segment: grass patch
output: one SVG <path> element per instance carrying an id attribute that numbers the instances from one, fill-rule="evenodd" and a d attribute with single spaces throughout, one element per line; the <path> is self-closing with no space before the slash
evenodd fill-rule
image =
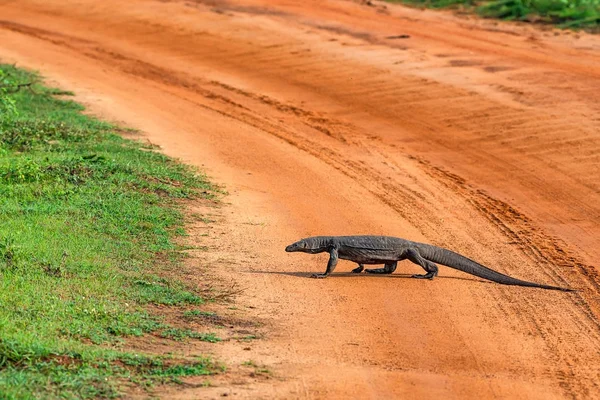
<path id="1" fill-rule="evenodd" d="M 136 297 L 137 301 L 141 304 L 147 304 L 149 303 L 167 305 L 192 305 L 201 304 L 205 301 L 201 297 L 188 291 L 183 284 L 177 281 L 156 277 L 155 276 L 153 280 L 149 280 L 139 279 L 134 282 L 138 290 Z"/>
<path id="2" fill-rule="evenodd" d="M 173 377 L 216 371 L 197 363 L 172 363 L 162 369 L 152 363 L 165 363 L 161 357 L 120 354 L 101 345 L 121 342 L 126 336 L 137 336 L 150 332 L 165 332 L 165 325 L 143 309 L 146 304 L 176 306 L 202 304 L 203 298 L 182 283 L 157 276 L 155 271 L 175 266 L 181 255 L 173 241 L 176 236 L 184 234 L 180 205 L 182 199 L 213 196 L 214 189 L 203 175 L 153 150 L 152 146 L 121 138 L 115 126 L 81 114 L 83 106 L 54 96 L 72 94 L 42 87 L 34 74 L 5 65 L 0 65 L 0 190 L 0 363 L 0 393 L 2 398 L 82 398 L 118 396 L 120 381 L 147 382 L 161 376 Z M 132 368 L 131 359 L 145 360 L 141 367 Z M 194 337 L 186 332 L 179 336 Z"/>
<path id="3" fill-rule="evenodd" d="M 49 353 L 29 353 L 27 359 L 21 358 L 18 363 L 6 365 L 2 369 L 2 379 L 5 384 L 0 391 L 3 399 L 38 398 L 118 398 L 120 393 L 119 385 L 123 382 L 129 382 L 148 389 L 158 383 L 181 383 L 181 378 L 192 376 L 210 375 L 224 371 L 224 367 L 216 364 L 207 358 L 177 359 L 166 357 L 104 351 L 99 353 L 88 352 L 57 355 Z M 12 346 L 11 351 L 17 350 Z"/>
<path id="4" fill-rule="evenodd" d="M 167 328 L 160 332 L 160 337 L 167 338 L 178 341 L 181 341 L 187 338 L 196 339 L 207 342 L 214 343 L 221 341 L 214 333 L 199 333 L 188 329 L 172 328 Z"/>
<path id="5" fill-rule="evenodd" d="M 183 313 L 184 318 L 206 317 L 210 318 L 218 316 L 216 312 L 207 311 L 195 310 L 188 310 Z"/>
<path id="6" fill-rule="evenodd" d="M 389 2 L 406 4 L 432 8 L 461 8 L 475 12 L 484 17 L 511 20 L 518 20 L 538 23 L 553 24 L 560 28 L 583 29 L 595 32 L 600 32 L 600 0 L 494 0 L 490 1 L 470 0 L 386 0 Z"/>

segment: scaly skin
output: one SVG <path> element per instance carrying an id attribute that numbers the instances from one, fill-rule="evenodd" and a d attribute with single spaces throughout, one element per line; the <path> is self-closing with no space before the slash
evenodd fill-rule
<path id="1" fill-rule="evenodd" d="M 570 289 L 546 285 L 525 281 L 511 277 L 490 269 L 466 257 L 446 249 L 435 246 L 387 236 L 320 236 L 305 238 L 286 247 L 286 252 L 303 252 L 313 254 L 324 252 L 329 252 L 330 258 L 325 273 L 311 275 L 315 278 L 324 278 L 333 272 L 339 259 L 350 260 L 360 265 L 351 272 L 358 273 L 363 272 L 365 264 L 383 264 L 384 268 L 366 269 L 366 273 L 383 274 L 390 274 L 395 271 L 398 261 L 407 259 L 423 268 L 427 274 L 419 275 L 413 275 L 414 278 L 427 279 L 433 279 L 438 273 L 437 263 L 486 279 L 502 284 L 523 286 L 565 291 L 574 291 Z"/>

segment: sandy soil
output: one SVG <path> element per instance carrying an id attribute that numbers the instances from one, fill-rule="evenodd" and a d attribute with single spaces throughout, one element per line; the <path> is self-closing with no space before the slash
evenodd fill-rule
<path id="1" fill-rule="evenodd" d="M 266 322 L 264 336 L 242 355 L 234 345 L 212 345 L 209 350 L 233 366 L 250 357 L 273 371 L 274 378 L 251 383 L 222 381 L 212 388 L 185 386 L 163 393 L 164 398 L 201 398 L 225 395 L 247 398 L 600 398 L 600 305 L 598 268 L 594 265 L 600 254 L 600 36 L 560 32 L 367 2 L 323 0 L 128 0 L 4 0 L 0 2 L 0 58 L 38 69 L 60 85 L 77 91 L 94 113 L 139 129 L 167 153 L 203 168 L 230 192 L 220 216 L 221 226 L 209 235 L 212 252 L 197 264 L 246 289 L 239 298 L 247 316 Z M 522 279 L 581 289 L 576 294 L 497 285 L 443 267 L 434 281 L 407 279 L 420 269 L 404 261 L 393 276 L 350 275 L 353 265 L 342 261 L 331 279 L 308 280 L 309 273 L 324 271 L 327 257 L 283 253 L 284 246 L 307 235 L 361 233 L 394 235 L 451 248 L 500 271 Z"/>

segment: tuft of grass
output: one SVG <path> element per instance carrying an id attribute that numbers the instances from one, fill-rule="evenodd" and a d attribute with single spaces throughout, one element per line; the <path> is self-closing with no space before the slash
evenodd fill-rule
<path id="1" fill-rule="evenodd" d="M 83 106 L 54 96 L 72 94 L 40 86 L 36 74 L 0 64 L 0 96 L 3 106 L 0 116 L 0 398 L 109 398 L 119 396 L 121 380 L 146 382 L 162 375 L 171 377 L 217 371 L 213 368 L 202 369 L 200 364 L 172 362 L 163 369 L 150 368 L 160 357 L 154 355 L 134 356 L 149 360 L 144 368 L 132 368 L 123 357 L 130 357 L 100 345 L 120 343 L 128 337 L 169 329 L 158 318 L 145 311 L 144 306 L 150 304 L 174 306 L 203 304 L 201 295 L 181 282 L 157 276 L 156 271 L 173 267 L 182 256 L 173 239 L 184 232 L 181 199 L 212 198 L 216 192 L 205 176 L 155 151 L 150 145 L 121 138 L 115 126 L 82 114 Z M 206 335 L 208 341 L 219 340 Z"/>
<path id="2" fill-rule="evenodd" d="M 192 360 L 186 360 L 182 362 L 164 357 L 150 357 L 131 354 L 122 354 L 117 357 L 116 361 L 121 363 L 122 367 L 120 372 L 122 377 L 128 374 L 134 374 L 148 386 L 156 382 L 165 383 L 172 382 L 177 383 L 181 383 L 180 378 L 190 376 L 212 375 L 216 372 L 224 372 L 226 367 L 216 364 L 208 358 L 198 357 Z"/>
<path id="3" fill-rule="evenodd" d="M 257 363 L 252 360 L 249 360 L 244 362 L 241 364 L 244 366 L 255 368 L 257 368 L 259 367 Z"/>
<path id="4" fill-rule="evenodd" d="M 247 367 L 255 369 L 254 370 L 254 375 L 258 375 L 268 377 L 272 376 L 272 371 L 268 368 L 266 366 L 257 364 L 254 360 L 249 360 L 244 362 L 240 365 Z"/>
<path id="5" fill-rule="evenodd" d="M 133 282 L 138 287 L 137 300 L 140 304 L 145 304 L 149 303 L 167 305 L 194 305 L 203 303 L 204 299 L 199 296 L 188 291 L 182 283 L 173 280 L 169 281 L 159 278 L 156 280 L 150 280 L 137 279 Z"/>
<path id="6" fill-rule="evenodd" d="M 187 338 L 196 339 L 207 342 L 214 343 L 221 341 L 214 333 L 200 333 L 187 329 L 183 329 L 171 327 L 163 330 L 160 334 L 161 337 L 170 339 L 178 341 L 181 341 Z"/>

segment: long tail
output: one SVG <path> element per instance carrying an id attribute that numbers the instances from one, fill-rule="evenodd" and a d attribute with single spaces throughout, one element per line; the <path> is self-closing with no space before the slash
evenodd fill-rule
<path id="1" fill-rule="evenodd" d="M 476 276 L 501 284 L 522 286 L 564 291 L 573 292 L 573 289 L 559 287 L 546 285 L 520 280 L 498 272 L 488 268 L 470 259 L 452 251 L 446 249 L 431 245 L 419 243 L 415 243 L 421 256 L 427 260 L 447 266 L 467 273 Z"/>

